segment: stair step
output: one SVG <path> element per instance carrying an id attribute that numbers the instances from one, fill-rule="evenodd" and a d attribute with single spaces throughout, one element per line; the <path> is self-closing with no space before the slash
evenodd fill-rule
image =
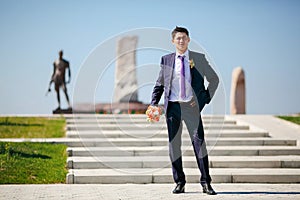
<path id="1" fill-rule="evenodd" d="M 153 124 L 165 124 L 165 118 L 161 118 L 159 122 L 151 123 L 146 120 L 146 118 L 142 119 L 102 119 L 97 118 L 93 119 L 67 119 L 67 124 L 97 124 L 101 125 L 106 124 L 128 124 L 135 125 L 142 124 L 146 125 Z M 233 125 L 236 124 L 236 121 L 234 120 L 212 119 L 204 119 L 203 122 L 205 124 L 229 124 Z"/>
<path id="2" fill-rule="evenodd" d="M 67 114 L 63 116 L 68 120 L 71 119 L 91 119 L 89 120 L 96 119 L 128 119 L 132 120 L 137 119 L 146 119 L 146 115 L 144 114 L 71 114 L 69 115 Z M 202 115 L 202 120 L 223 120 L 227 118 L 223 115 Z M 164 115 L 162 115 L 162 118 L 164 118 Z"/>
<path id="3" fill-rule="evenodd" d="M 168 138 L 168 135 L 167 130 L 155 131 L 142 131 L 144 132 L 138 131 L 126 131 L 115 130 L 111 131 L 67 131 L 66 136 L 69 138 Z M 261 131 L 239 130 L 224 130 L 222 131 L 206 131 L 205 134 L 206 138 L 211 137 L 269 137 L 269 133 Z M 189 138 L 188 130 L 184 130 L 182 134 L 183 139 L 184 138 Z"/>
<path id="4" fill-rule="evenodd" d="M 71 147 L 67 148 L 68 156 L 169 156 L 169 151 L 167 146 L 154 146 L 152 147 Z M 210 156 L 267 156 L 290 155 L 300 155 L 300 148 L 296 146 L 206 146 Z M 194 152 L 191 146 L 186 147 L 182 146 L 183 155 L 188 156 L 194 156 Z"/>
<path id="5" fill-rule="evenodd" d="M 146 115 L 121 115 L 75 114 L 73 115 L 65 115 L 67 122 L 67 138 L 55 139 L 43 139 L 44 142 L 64 143 L 68 145 L 67 151 L 69 156 L 67 163 L 70 170 L 67 176 L 67 183 L 107 183 L 111 184 L 130 183 L 173 183 L 172 172 L 170 164 L 167 129 L 164 115 L 159 123 L 146 123 Z M 204 126 L 207 147 L 209 155 L 210 170 L 214 183 L 300 183 L 300 149 L 297 145 L 297 140 L 275 138 L 271 138 L 268 132 L 243 124 L 224 116 L 203 115 L 202 118 Z M 183 163 L 188 182 L 199 183 L 200 173 L 195 158 L 194 153 L 186 126 L 184 124 L 183 128 L 182 143 Z M 30 141 L 41 141 L 34 139 Z"/>
<path id="6" fill-rule="evenodd" d="M 125 157 L 124 156 L 120 157 L 69 157 L 67 162 L 69 169 L 89 169 L 122 168 L 170 168 L 171 166 L 170 160 L 168 156 L 129 156 Z M 272 157 L 268 156 L 209 156 L 210 164 L 210 168 L 300 168 L 300 156 L 276 156 Z M 183 163 L 184 167 L 189 168 L 197 168 L 197 164 L 194 156 L 183 156 Z"/>
<path id="7" fill-rule="evenodd" d="M 67 177 L 67 183 L 86 184 L 117 184 L 134 183 L 138 184 L 157 183 L 173 183 L 173 181 L 171 169 L 163 168 L 158 169 L 152 168 L 142 168 L 138 169 L 134 168 L 124 169 L 83 169 L 69 170 Z M 213 183 L 263 183 L 300 183 L 300 169 L 290 169 L 268 168 L 257 169 L 249 168 L 212 168 L 210 171 L 212 177 Z M 186 179 L 188 183 L 199 183 L 200 171 L 195 168 L 185 168 Z"/>
<path id="8" fill-rule="evenodd" d="M 67 126 L 67 130 L 133 130 L 137 131 L 137 130 L 141 131 L 150 130 L 167 130 L 167 128 L 166 124 L 151 124 L 143 125 L 145 124 L 138 125 L 114 124 L 98 124 L 100 125 L 94 124 L 70 124 Z M 203 126 L 205 130 L 249 130 L 249 126 L 245 125 L 239 125 L 223 124 L 225 125 L 219 124 L 204 124 Z M 185 125 L 183 129 L 186 129 Z"/>
<path id="9" fill-rule="evenodd" d="M 136 147 L 141 146 L 141 147 L 154 146 L 168 146 L 168 138 L 150 138 L 146 139 L 124 138 L 92 138 L 67 138 L 64 140 L 57 141 L 57 143 L 63 143 L 71 147 L 79 147 L 83 146 L 90 147 L 106 147 L 115 146 L 119 147 L 126 146 L 132 146 Z M 262 137 L 264 138 L 207 138 L 205 143 L 209 146 L 238 146 L 242 145 L 253 146 L 269 146 L 267 145 L 280 146 L 285 145 L 290 146 L 294 146 L 297 144 L 297 140 L 287 139 L 278 139 L 268 138 Z M 182 145 L 191 145 L 190 139 L 186 138 L 182 140 Z"/>
<path id="10" fill-rule="evenodd" d="M 50 143 L 65 144 L 70 147 L 113 147 L 111 146 L 120 147 L 131 147 L 129 146 L 135 147 L 168 146 L 168 139 L 164 138 L 153 138 L 143 139 L 121 138 L 112 138 L 108 139 L 104 138 L 83 138 L 85 139 L 79 138 L 34 138 L 30 139 L 18 138 L 17 139 L 13 138 L 3 138 L 5 139 L 0 139 L 0 141 L 7 142 L 45 142 Z M 297 146 L 297 140 L 287 139 L 279 139 L 267 138 L 210 138 L 206 139 L 206 144 L 209 146 L 239 146 L 243 145 L 252 146 Z M 182 140 L 182 145 L 191 145 L 190 139 L 186 138 Z"/>

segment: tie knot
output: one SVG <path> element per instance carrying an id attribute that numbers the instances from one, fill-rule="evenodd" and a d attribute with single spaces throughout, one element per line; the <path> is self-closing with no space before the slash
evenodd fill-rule
<path id="1" fill-rule="evenodd" d="M 185 55 L 182 56 L 180 55 L 177 57 L 181 59 L 181 61 L 184 61 Z"/>

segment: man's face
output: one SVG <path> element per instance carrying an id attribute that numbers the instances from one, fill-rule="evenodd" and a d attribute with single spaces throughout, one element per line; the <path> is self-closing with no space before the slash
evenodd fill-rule
<path id="1" fill-rule="evenodd" d="M 183 53 L 187 50 L 189 42 L 190 42 L 190 38 L 188 37 L 186 33 L 181 32 L 177 32 L 172 40 L 172 42 L 175 46 L 178 52 Z"/>

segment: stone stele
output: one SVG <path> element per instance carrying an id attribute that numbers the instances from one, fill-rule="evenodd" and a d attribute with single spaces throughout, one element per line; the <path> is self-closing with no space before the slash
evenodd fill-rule
<path id="1" fill-rule="evenodd" d="M 126 36 L 119 39 L 117 43 L 117 56 L 115 72 L 115 82 L 114 95 L 113 99 L 115 103 L 124 102 L 137 102 L 138 98 L 137 89 L 138 89 L 136 73 L 136 49 L 138 38 L 137 36 Z"/>
<path id="2" fill-rule="evenodd" d="M 230 100 L 231 104 L 231 114 L 246 114 L 246 96 L 245 79 L 245 75 L 244 70 L 240 67 L 238 67 L 234 69 L 232 75 L 231 94 Z"/>

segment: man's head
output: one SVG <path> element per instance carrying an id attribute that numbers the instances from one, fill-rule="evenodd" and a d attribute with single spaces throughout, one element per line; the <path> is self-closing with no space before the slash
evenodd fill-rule
<path id="1" fill-rule="evenodd" d="M 176 25 L 176 27 L 172 32 L 172 42 L 175 46 L 178 53 L 182 54 L 188 49 L 188 45 L 190 41 L 189 34 L 188 30 L 187 29 L 182 27 L 177 27 Z"/>
<path id="2" fill-rule="evenodd" d="M 59 57 L 62 58 L 63 56 L 63 50 L 60 50 L 59 53 Z"/>

